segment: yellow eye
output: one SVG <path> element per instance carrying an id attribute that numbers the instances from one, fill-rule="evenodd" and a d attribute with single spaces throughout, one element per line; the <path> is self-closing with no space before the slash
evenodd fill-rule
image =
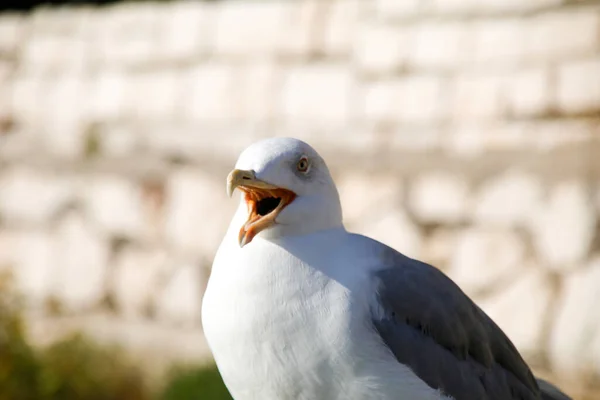
<path id="1" fill-rule="evenodd" d="M 309 163 L 307 158 L 305 157 L 303 157 L 298 161 L 297 166 L 298 171 L 303 172 L 307 172 L 309 168 Z"/>

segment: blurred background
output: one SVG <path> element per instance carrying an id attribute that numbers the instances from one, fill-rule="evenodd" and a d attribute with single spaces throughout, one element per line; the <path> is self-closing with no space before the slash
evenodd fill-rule
<path id="1" fill-rule="evenodd" d="M 600 0 L 251 0 L 194 2 L 177 0 L 156 2 L 66 2 L 4 1 L 0 6 L 0 298 L 0 399 L 226 399 L 201 331 L 201 303 L 213 256 L 237 203 L 225 195 L 225 179 L 240 151 L 250 143 L 268 136 L 294 136 L 310 142 L 328 161 L 339 186 L 348 229 L 377 238 L 406 254 L 432 263 L 453 278 L 508 334 L 537 373 L 558 382 L 577 400 L 599 398 L 600 366 Z"/>

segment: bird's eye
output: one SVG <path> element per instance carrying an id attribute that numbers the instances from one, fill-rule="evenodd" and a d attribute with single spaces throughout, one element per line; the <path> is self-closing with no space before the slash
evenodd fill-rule
<path id="1" fill-rule="evenodd" d="M 309 167 L 309 162 L 307 158 L 305 157 L 303 157 L 298 161 L 297 166 L 297 170 L 301 172 L 305 173 L 308 171 Z"/>

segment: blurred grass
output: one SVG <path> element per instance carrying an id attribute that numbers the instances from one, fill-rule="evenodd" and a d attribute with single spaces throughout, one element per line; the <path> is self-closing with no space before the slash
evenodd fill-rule
<path id="1" fill-rule="evenodd" d="M 220 375 L 215 366 L 205 366 L 192 369 L 177 369 L 173 371 L 164 390 L 160 396 L 160 400 L 188 400 L 195 399 L 218 400 L 233 400 L 223 383 Z"/>
<path id="2" fill-rule="evenodd" d="M 80 335 L 68 337 L 44 349 L 36 349 L 26 341 L 24 321 L 20 315 L 21 304 L 18 297 L 11 291 L 6 278 L 0 277 L 0 400 L 193 400 L 227 400 L 231 399 L 215 366 L 191 368 L 175 368 L 168 376 L 166 381 L 151 386 L 161 388 L 157 391 L 150 389 L 142 368 L 129 359 L 123 351 L 116 347 L 99 345 Z"/>

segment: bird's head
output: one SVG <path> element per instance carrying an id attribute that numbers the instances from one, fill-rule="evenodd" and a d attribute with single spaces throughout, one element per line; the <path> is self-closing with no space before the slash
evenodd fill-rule
<path id="1" fill-rule="evenodd" d="M 289 138 L 271 138 L 254 143 L 242 152 L 234 169 L 227 178 L 227 192 L 230 197 L 236 188 L 242 191 L 241 200 L 247 213 L 247 221 L 240 227 L 238 239 L 241 247 L 248 245 L 259 232 L 264 238 L 275 238 L 287 235 L 306 234 L 326 229 L 342 226 L 342 214 L 338 192 L 325 162 L 313 148 L 300 140 Z"/>

